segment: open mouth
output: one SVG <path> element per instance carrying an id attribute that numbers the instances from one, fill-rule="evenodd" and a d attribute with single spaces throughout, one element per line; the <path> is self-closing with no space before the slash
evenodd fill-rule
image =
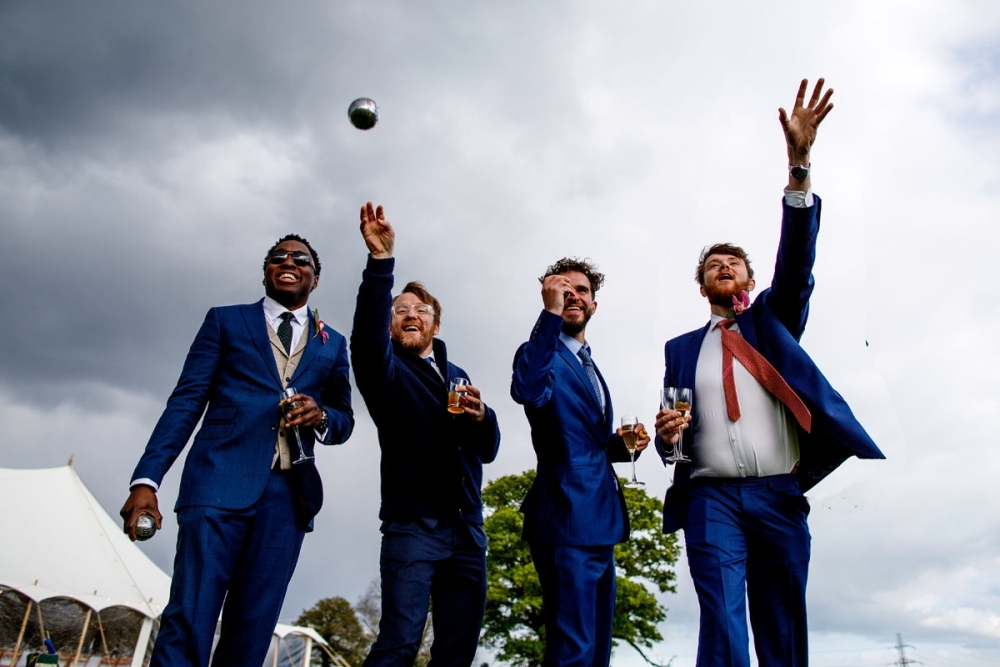
<path id="1" fill-rule="evenodd" d="M 410 332 L 419 333 L 419 329 L 417 326 L 413 325 L 403 326 L 402 330 L 405 334 L 405 332 Z"/>
<path id="2" fill-rule="evenodd" d="M 299 279 L 297 275 L 290 272 L 282 272 L 276 275 L 276 281 L 280 283 L 293 283 L 298 281 Z"/>

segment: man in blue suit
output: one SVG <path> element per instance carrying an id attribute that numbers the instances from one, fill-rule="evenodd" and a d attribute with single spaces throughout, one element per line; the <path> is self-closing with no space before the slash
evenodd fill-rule
<path id="1" fill-rule="evenodd" d="M 377 428 L 381 455 L 381 546 L 380 563 L 382 609 L 378 637 L 364 663 L 365 667 L 411 666 L 420 647 L 430 602 L 433 606 L 432 666 L 437 667 L 469 667 L 475 658 L 486 601 L 486 537 L 483 527 L 481 489 L 484 464 L 496 459 L 501 437 L 495 412 L 484 404 L 478 387 L 463 383 L 465 393 L 455 414 L 449 410 L 449 381 L 469 375 L 449 359 L 446 344 L 436 337 L 440 329 L 441 305 L 420 283 L 411 282 L 393 299 L 395 233 L 382 208 L 369 202 L 360 211 L 360 230 L 370 253 L 359 290 L 350 345 L 358 389 Z"/>
<path id="2" fill-rule="evenodd" d="M 318 286 L 321 265 L 317 254 L 303 237 L 288 234 L 270 249 L 264 261 L 265 298 L 253 304 L 211 308 L 190 349 L 179 380 L 133 474 L 129 498 L 121 510 L 125 531 L 134 540 L 138 516 L 150 513 L 159 528 L 161 518 L 155 493 L 168 469 L 186 445 L 200 418 L 204 417 L 185 462 L 176 508 L 179 531 L 169 602 L 164 610 L 150 665 L 154 667 L 207 666 L 219 615 L 222 611 L 220 638 L 212 666 L 249 667 L 263 662 L 304 537 L 322 503 L 322 485 L 312 458 L 313 443 L 341 444 L 351 435 L 353 424 L 345 337 L 324 325 L 308 307 L 309 294 Z M 278 403 L 285 387 L 296 387 L 298 407 L 283 417 Z M 307 459 L 301 462 L 293 430 L 298 430 Z"/>
<path id="3" fill-rule="evenodd" d="M 629 538 L 629 522 L 624 496 L 610 462 L 630 460 L 620 433 L 613 428 L 613 413 L 609 389 L 593 361 L 585 336 L 587 324 L 597 308 L 596 293 L 605 278 L 590 261 L 566 258 L 549 267 L 541 279 L 543 308 L 528 341 L 519 347 L 514 359 L 511 395 L 524 409 L 530 424 L 537 465 L 537 475 L 520 508 L 524 515 L 523 538 L 527 539 L 542 590 L 546 640 L 544 665 L 596 667 L 609 665 L 616 590 L 614 545 Z M 650 443 L 640 423 L 638 452 Z"/>
<path id="4" fill-rule="evenodd" d="M 666 408 L 656 415 L 657 447 L 663 457 L 682 429 L 691 429 L 682 442 L 691 462 L 678 464 L 665 500 L 664 528 L 667 533 L 684 527 L 689 564 L 701 608 L 697 667 L 750 667 L 746 609 L 748 605 L 758 661 L 762 667 L 806 667 L 808 660 L 805 590 L 810 555 L 809 506 L 803 494 L 850 456 L 885 458 L 843 401 L 798 343 L 805 327 L 814 280 L 812 273 L 821 209 L 820 199 L 811 192 L 810 151 L 818 126 L 833 106 L 820 78 L 808 103 L 804 104 L 807 82 L 802 80 L 791 116 L 779 109 L 789 157 L 789 178 L 784 198 L 782 226 L 773 281 L 750 305 L 747 293 L 754 289 L 753 272 L 745 252 L 735 245 L 718 244 L 703 251 L 696 276 L 712 312 L 709 324 L 666 342 L 664 385 L 694 389 L 691 416 Z"/>

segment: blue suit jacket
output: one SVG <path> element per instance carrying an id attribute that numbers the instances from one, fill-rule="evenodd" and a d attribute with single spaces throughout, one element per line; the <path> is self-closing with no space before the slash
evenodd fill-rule
<path id="1" fill-rule="evenodd" d="M 806 404 L 812 415 L 812 430 L 808 435 L 799 428 L 800 461 L 797 476 L 801 490 L 808 490 L 852 455 L 862 458 L 885 458 L 855 417 L 845 401 L 826 379 L 799 344 L 808 316 L 809 300 L 814 287 L 812 269 L 815 259 L 815 246 L 820 224 L 821 201 L 815 196 L 814 206 L 802 209 L 783 204 L 782 228 L 772 286 L 761 292 L 749 309 L 736 317 L 740 332 L 746 341 L 765 357 Z M 709 324 L 666 342 L 664 386 L 695 388 L 696 367 L 703 340 L 709 329 Z M 690 479 L 690 464 L 679 463 L 664 503 L 664 531 L 671 532 L 683 527 Z M 696 441 L 698 429 L 697 415 L 693 417 L 684 437 L 684 449 L 689 452 Z M 655 444 L 662 457 L 667 449 L 658 437 Z"/>
<path id="2" fill-rule="evenodd" d="M 205 415 L 186 460 L 175 510 L 196 505 L 240 510 L 253 504 L 262 494 L 271 469 L 281 414 L 278 405 L 282 386 L 271 347 L 261 300 L 253 304 L 211 308 L 192 345 L 179 378 L 131 479 L 149 478 L 158 484 L 187 443 L 199 420 Z M 353 426 L 346 342 L 343 336 L 326 326 L 329 337 L 325 345 L 316 333 L 311 312 L 306 345 L 290 385 L 324 405 L 330 421 L 326 444 L 340 444 L 350 436 Z M 306 521 L 320 509 L 323 491 L 313 461 L 293 466 Z M 300 429 L 305 448 L 312 449 L 314 437 L 313 429 Z"/>
<path id="3" fill-rule="evenodd" d="M 628 453 L 621 438 L 614 433 L 610 393 L 599 371 L 598 376 L 608 399 L 603 413 L 583 366 L 559 339 L 563 321 L 559 316 L 543 310 L 529 340 L 519 348 L 514 359 L 511 393 L 514 400 L 523 406 L 531 427 L 532 440 L 537 459 L 537 475 L 520 508 L 524 516 L 523 539 L 540 543 L 579 546 L 612 545 L 628 539 L 629 525 L 626 504 L 611 462 L 628 460 Z"/>

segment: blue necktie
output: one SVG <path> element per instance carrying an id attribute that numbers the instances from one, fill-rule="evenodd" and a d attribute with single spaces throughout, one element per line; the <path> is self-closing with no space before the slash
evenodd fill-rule
<path id="1" fill-rule="evenodd" d="M 603 410 L 604 407 L 603 392 L 600 382 L 597 376 L 596 369 L 589 351 L 588 347 L 581 347 L 577 354 L 581 359 L 585 371 L 595 392 L 599 404 Z"/>

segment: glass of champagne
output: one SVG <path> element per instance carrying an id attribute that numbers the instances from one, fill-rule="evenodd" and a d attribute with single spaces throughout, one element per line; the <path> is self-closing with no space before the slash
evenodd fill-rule
<path id="1" fill-rule="evenodd" d="M 622 437 L 630 456 L 632 476 L 630 480 L 624 485 L 628 488 L 645 488 L 645 483 L 638 481 L 636 477 L 634 461 L 636 448 L 639 435 L 637 430 L 638 424 L 638 417 L 629 415 L 621 417 L 621 425 Z"/>
<path id="2" fill-rule="evenodd" d="M 461 414 L 465 411 L 461 404 L 461 400 L 466 394 L 463 388 L 469 385 L 469 380 L 461 377 L 457 377 L 450 380 L 449 385 L 448 405 L 447 410 L 453 414 Z"/>
<path id="3" fill-rule="evenodd" d="M 687 417 L 691 414 L 692 400 L 692 390 L 688 388 L 667 387 L 661 390 L 661 409 L 670 409 L 675 410 L 681 413 L 683 417 Z M 673 444 L 673 451 L 671 455 L 666 457 L 666 461 L 673 462 L 690 462 L 690 459 L 682 454 L 682 448 L 683 428 L 678 433 L 678 437 L 677 442 Z"/>
<path id="4" fill-rule="evenodd" d="M 289 386 L 283 390 L 279 406 L 287 421 L 289 418 L 289 413 L 301 406 L 300 401 L 293 401 L 290 399 L 298 393 L 295 388 Z M 292 430 L 294 434 L 298 449 L 298 456 L 292 460 L 292 464 L 299 464 L 314 458 L 313 456 L 307 456 L 300 435 L 299 429 L 296 425 Z"/>

